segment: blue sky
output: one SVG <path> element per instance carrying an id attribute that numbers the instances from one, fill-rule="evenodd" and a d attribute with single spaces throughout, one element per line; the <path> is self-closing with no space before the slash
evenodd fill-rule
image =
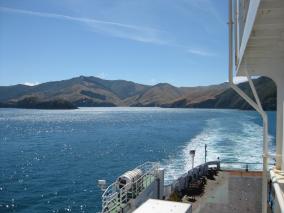
<path id="1" fill-rule="evenodd" d="M 33 0 L 0 0 L 0 85 L 10 85 L 20 83 L 42 83 L 48 81 L 67 79 L 81 75 L 101 77 L 107 79 L 123 79 L 145 84 L 155 84 L 161 82 L 167 82 L 177 86 L 190 86 L 214 84 L 227 81 L 227 1 L 213 0 L 47 0 L 43 1 Z"/>

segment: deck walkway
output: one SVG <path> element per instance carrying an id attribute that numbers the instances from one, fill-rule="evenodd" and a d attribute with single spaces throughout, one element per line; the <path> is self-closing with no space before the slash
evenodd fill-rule
<path id="1" fill-rule="evenodd" d="M 218 176 L 215 176 L 215 180 L 207 180 L 207 183 L 205 187 L 205 191 L 203 195 L 196 197 L 196 202 L 190 202 L 192 205 L 194 213 L 204 212 L 209 213 L 215 213 L 242 212 L 242 213 L 246 212 L 257 213 L 261 212 L 261 193 L 262 183 L 261 172 L 230 171 L 222 171 L 218 173 Z"/>

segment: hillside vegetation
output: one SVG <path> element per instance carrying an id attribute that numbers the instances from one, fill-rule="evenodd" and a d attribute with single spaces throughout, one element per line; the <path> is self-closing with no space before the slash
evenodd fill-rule
<path id="1" fill-rule="evenodd" d="M 123 80 L 106 80 L 94 77 L 89 77 L 82 76 L 67 80 L 43 83 L 35 86 L 17 85 L 0 87 L 0 107 L 40 108 L 52 109 L 61 108 L 73 109 L 77 107 L 103 107 L 126 106 L 152 107 L 199 108 L 223 108 L 250 109 L 249 105 L 229 87 L 228 83 L 224 83 L 216 85 L 193 87 L 178 87 L 165 83 L 160 83 L 153 86 L 145 85 Z M 256 88 L 260 95 L 260 98 L 266 110 L 275 110 L 276 104 L 276 88 L 273 82 L 269 78 L 262 77 L 254 80 Z M 252 97 L 248 83 L 242 83 L 238 85 L 248 94 Z"/>

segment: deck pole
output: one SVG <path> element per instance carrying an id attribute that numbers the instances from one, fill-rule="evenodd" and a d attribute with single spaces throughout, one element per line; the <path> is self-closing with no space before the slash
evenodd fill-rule
<path id="1" fill-rule="evenodd" d="M 205 144 L 205 164 L 207 161 L 207 144 Z"/>

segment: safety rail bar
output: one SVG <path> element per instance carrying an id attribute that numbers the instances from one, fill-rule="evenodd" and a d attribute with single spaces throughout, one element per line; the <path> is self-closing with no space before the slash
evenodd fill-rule
<path id="1" fill-rule="evenodd" d="M 283 189 L 281 189 L 281 185 L 283 185 L 284 183 L 280 183 L 284 176 L 284 175 L 281 171 L 272 169 L 270 171 L 270 182 L 268 190 L 269 196 L 269 205 L 272 210 L 272 212 L 277 212 L 275 211 L 274 211 L 276 206 L 278 205 L 278 210 L 281 210 L 279 211 L 284 212 L 284 198 Z"/>
<path id="2" fill-rule="evenodd" d="M 263 170 L 262 163 L 243 162 L 236 162 L 226 161 L 222 161 L 220 162 L 221 166 L 221 169 L 230 170 L 241 169 L 245 169 L 247 171 L 261 171 Z M 271 163 L 270 165 L 269 163 L 269 169 L 270 169 L 275 165 Z"/>

